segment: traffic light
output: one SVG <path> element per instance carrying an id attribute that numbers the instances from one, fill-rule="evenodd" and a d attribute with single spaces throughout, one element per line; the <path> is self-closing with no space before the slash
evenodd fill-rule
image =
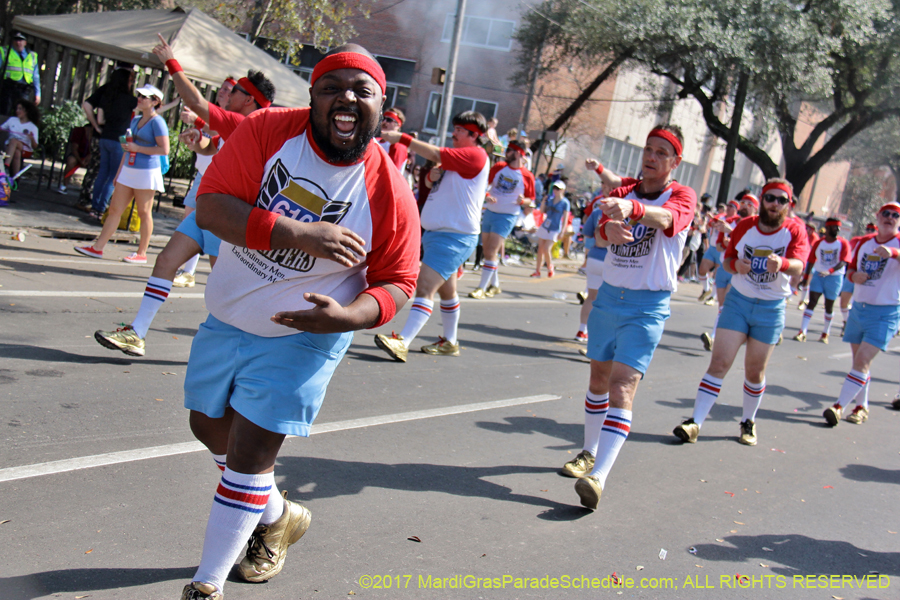
<path id="1" fill-rule="evenodd" d="M 445 81 L 446 70 L 442 68 L 438 67 L 434 67 L 432 71 L 431 82 L 434 85 L 443 85 Z"/>

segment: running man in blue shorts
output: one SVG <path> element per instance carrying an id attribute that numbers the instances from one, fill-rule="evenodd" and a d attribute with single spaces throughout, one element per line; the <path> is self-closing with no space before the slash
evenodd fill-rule
<path id="1" fill-rule="evenodd" d="M 792 339 L 802 342 L 806 342 L 808 327 L 819 299 L 823 294 L 825 298 L 825 324 L 819 341 L 827 345 L 833 318 L 833 307 L 842 289 L 846 264 L 850 261 L 850 243 L 839 235 L 841 224 L 840 219 L 830 218 L 825 221 L 825 236 L 819 239 L 812 245 L 804 283 L 809 288 L 809 299 L 806 306 L 799 333 Z"/>
<path id="2" fill-rule="evenodd" d="M 702 258 L 698 271 L 699 276 L 703 289 L 697 301 L 711 303 L 713 296 L 709 276 L 713 269 L 721 270 L 721 264 L 720 255 L 723 250 L 718 247 L 719 228 L 718 223 L 725 222 L 732 223 L 740 219 L 737 214 L 740 207 L 738 201 L 730 201 L 726 204 L 724 212 L 713 215 L 709 220 L 709 230 L 708 234 L 709 244 Z"/>
<path id="3" fill-rule="evenodd" d="M 841 337 L 843 337 L 849 317 L 851 301 L 854 290 L 854 284 L 849 279 L 848 275 L 845 273 L 840 296 L 840 306 L 842 317 L 842 326 Z M 856 247 L 865 236 L 876 232 L 876 227 L 874 223 L 868 223 L 865 228 L 865 235 L 852 237 L 849 242 L 850 246 L 850 258 L 854 255 Z M 898 399 L 900 399 L 900 393 L 898 393 Z"/>
<path id="4" fill-rule="evenodd" d="M 106 348 L 121 351 L 127 355 L 138 357 L 145 355 L 147 332 L 172 289 L 180 266 L 200 253 L 207 253 L 213 266 L 218 255 L 219 238 L 197 226 L 196 212 L 192 209 L 180 224 L 156 260 L 137 314 L 132 323 L 112 331 L 95 331 L 94 339 Z M 181 98 L 192 98 L 191 105 L 206 114 L 213 131 L 220 133 L 207 144 L 200 138 L 198 129 L 188 130 L 180 139 L 198 153 L 198 164 L 202 169 L 195 181 L 198 187 L 211 159 L 201 161 L 201 153 L 215 154 L 221 146 L 220 141 L 226 140 L 242 120 L 262 106 L 253 97 L 231 92 L 236 88 L 227 80 L 223 82 L 223 89 L 230 89 L 229 93 L 216 95 L 222 106 L 206 101 L 182 71 L 177 71 L 171 75 Z M 260 90 L 262 104 L 271 103 L 275 96 L 275 87 L 261 72 L 252 71 L 241 81 Z M 177 64 L 170 47 L 158 48 L 162 60 Z M 198 117 L 193 124 L 201 130 L 207 123 Z"/>
<path id="5" fill-rule="evenodd" d="M 397 362 L 406 362 L 409 346 L 431 316 L 434 293 L 440 294 L 443 332 L 436 343 L 420 347 L 425 354 L 444 356 L 459 356 L 460 350 L 457 334 L 460 315 L 460 303 L 457 292 L 458 270 L 475 249 L 481 227 L 480 221 L 487 188 L 490 163 L 487 154 L 479 143 L 487 128 L 485 119 L 479 112 L 467 111 L 453 116 L 452 148 L 439 148 L 396 131 L 382 132 L 382 139 L 389 143 L 400 143 L 409 147 L 410 151 L 438 165 L 425 176 L 431 189 L 421 213 L 423 255 L 421 268 L 411 309 L 401 334 L 375 335 L 375 344 Z"/>
<path id="6" fill-rule="evenodd" d="M 788 216 L 793 198 L 793 187 L 785 179 L 769 179 L 762 189 L 762 205 L 759 215 L 742 220 L 732 233 L 729 245 L 723 256 L 723 265 L 733 276 L 718 325 L 719 331 L 708 368 L 699 385 L 692 416 L 674 429 L 673 434 L 684 442 L 695 443 L 703 423 L 718 398 L 724 378 L 732 366 L 740 347 L 746 343 L 744 367 L 743 411 L 738 442 L 747 445 L 757 445 L 755 418 L 765 390 L 765 369 L 784 326 L 785 299 L 791 294 L 790 277 L 802 272 L 809 248 L 806 235 L 800 222 Z"/>
<path id="7" fill-rule="evenodd" d="M 240 124 L 209 166 L 198 193 L 197 224 L 221 237 L 220 257 L 207 283 L 206 302 L 211 314 L 194 339 L 185 379 L 185 403 L 194 435 L 210 450 L 223 472 L 212 502 L 199 568 L 182 593 L 182 600 L 222 600 L 224 582 L 249 538 L 249 546 L 237 569 L 240 578 L 253 582 L 267 581 L 283 569 L 287 549 L 309 528 L 311 514 L 303 505 L 288 501 L 277 490 L 273 468 L 286 435 L 308 436 L 332 375 L 347 350 L 354 330 L 379 326 L 389 321 L 412 293 L 418 271 L 419 229 L 415 200 L 403 176 L 373 140 L 381 122 L 386 84 L 384 72 L 374 57 L 361 47 L 350 43 L 326 54 L 312 71 L 310 107 L 258 111 Z"/>
<path id="8" fill-rule="evenodd" d="M 727 206 L 737 206 L 737 212 L 734 216 L 718 220 L 715 227 L 719 232 L 715 239 L 716 257 L 718 266 L 715 273 L 716 297 L 718 305 L 717 315 L 711 333 L 703 332 L 700 337 L 705 349 L 711 351 L 715 338 L 719 320 L 722 312 L 727 292 L 732 281 L 732 274 L 721 266 L 721 257 L 728 245 L 731 233 L 736 225 L 741 219 L 756 215 L 759 211 L 759 199 L 751 193 L 745 193 L 740 201 L 730 200 Z"/>
<path id="9" fill-rule="evenodd" d="M 876 222 L 877 229 L 876 233 L 865 236 L 857 245 L 848 267 L 848 275 L 854 286 L 853 305 L 843 338 L 852 348 L 852 368 L 847 375 L 836 403 L 824 411 L 823 415 L 828 425 L 834 427 L 839 424 L 845 407 L 853 400 L 856 406 L 846 420 L 862 425 L 868 418 L 868 389 L 871 362 L 880 351 L 884 351 L 900 325 L 900 225 L 900 203 L 890 202 L 879 209 Z"/>
<path id="10" fill-rule="evenodd" d="M 630 431 L 633 401 L 640 381 L 648 368 L 668 317 L 670 296 L 677 286 L 677 271 L 697 200 L 694 190 L 671 180 L 672 173 L 682 160 L 683 139 L 680 129 L 672 124 L 655 127 L 648 135 L 642 155 L 642 179 L 615 189 L 594 208 L 603 212 L 595 233 L 595 245 L 608 248 L 603 267 L 603 281 L 590 312 L 587 356 L 591 359 L 589 384 L 585 402 L 585 433 L 583 451 L 563 467 L 565 474 L 580 477 L 574 487 L 583 506 L 596 511 L 609 473 Z"/>
<path id="11" fill-rule="evenodd" d="M 504 248 L 505 239 L 509 236 L 519 217 L 522 204 L 535 201 L 534 175 L 525 168 L 525 147 L 516 141 L 511 141 L 507 147 L 505 161 L 497 162 L 489 171 L 489 180 L 490 186 L 485 200 L 481 223 L 481 233 L 484 256 L 480 284 L 468 296 L 475 299 L 491 298 L 502 292 L 499 284 L 498 267 Z"/>

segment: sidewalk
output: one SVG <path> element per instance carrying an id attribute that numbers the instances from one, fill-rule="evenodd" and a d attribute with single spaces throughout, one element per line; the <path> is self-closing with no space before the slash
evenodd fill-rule
<path id="1" fill-rule="evenodd" d="M 40 190 L 36 190 L 37 180 L 35 173 L 30 179 L 19 180 L 19 189 L 13 192 L 9 206 L 0 207 L 0 233 L 10 235 L 20 231 L 33 235 L 80 240 L 91 240 L 99 234 L 101 225 L 89 218 L 87 214 L 74 208 L 80 193 L 80 187 L 71 185 L 66 195 L 47 189 L 46 176 L 41 182 Z M 163 197 L 157 213 L 155 200 L 153 213 L 154 229 L 151 243 L 165 243 L 175 230 L 183 217 L 184 209 L 173 206 L 171 198 Z M 114 242 L 136 242 L 138 234 L 119 230 L 113 238 Z M 180 190 L 186 186 L 179 180 L 173 180 L 173 186 Z"/>

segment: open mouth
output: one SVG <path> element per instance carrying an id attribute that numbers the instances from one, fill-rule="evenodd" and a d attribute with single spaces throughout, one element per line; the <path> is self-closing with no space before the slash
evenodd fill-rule
<path id="1" fill-rule="evenodd" d="M 339 113 L 333 116 L 333 129 L 337 138 L 345 140 L 350 140 L 354 135 L 357 125 L 357 115 L 350 113 Z"/>

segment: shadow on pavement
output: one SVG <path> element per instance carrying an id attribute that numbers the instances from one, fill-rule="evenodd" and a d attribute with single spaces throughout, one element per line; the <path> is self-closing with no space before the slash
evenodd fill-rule
<path id="1" fill-rule="evenodd" d="M 13 358 L 27 360 L 37 360 L 49 362 L 64 362 L 82 364 L 97 364 L 130 365 L 137 363 L 167 366 L 185 366 L 187 361 L 172 361 L 142 358 L 128 358 L 123 354 L 118 356 L 112 353 L 107 357 L 75 354 L 60 350 L 28 345 L 6 344 L 0 344 L 0 358 Z"/>
<path id="2" fill-rule="evenodd" d="M 836 540 L 820 540 L 801 535 L 786 535 L 730 536 L 724 538 L 731 546 L 723 544 L 696 544 L 696 555 L 698 559 L 738 563 L 762 560 L 783 565 L 770 567 L 772 572 L 789 577 L 795 576 L 828 574 L 865 576 L 873 571 L 883 575 L 900 575 L 900 552 L 878 552 L 859 548 L 847 542 Z M 786 589 L 791 589 L 792 582 L 788 580 Z"/>
<path id="3" fill-rule="evenodd" d="M 475 422 L 477 427 L 493 432 L 507 434 L 539 434 L 555 437 L 570 443 L 562 446 L 548 446 L 549 449 L 569 450 L 582 448 L 584 429 L 583 423 L 560 423 L 552 419 L 537 417 L 505 417 L 505 423 L 484 421 Z M 654 443 L 673 445 L 681 443 L 672 435 L 666 435 L 647 433 L 631 430 L 627 440 L 631 442 Z M 560 465 L 568 458 L 560 461 Z"/>
<path id="4" fill-rule="evenodd" d="M 866 482 L 900 484 L 900 470 L 890 470 L 867 465 L 851 464 L 840 469 L 843 476 L 853 481 Z"/>
<path id="5" fill-rule="evenodd" d="M 13 268 L 15 272 L 24 273 L 71 274 L 77 272 L 70 267 L 59 266 L 44 264 L 36 262 L 29 262 L 3 259 L 2 265 Z M 95 277 L 110 280 L 117 280 L 139 282 L 146 282 L 148 275 L 143 271 L 132 274 L 115 274 L 104 272 L 100 273 L 94 272 L 80 272 L 79 275 L 85 277 Z M 103 267 L 104 265 L 98 261 L 97 267 Z"/>
<path id="6" fill-rule="evenodd" d="M 174 568 L 94 568 L 66 569 L 13 577 L 0 577 L 0 588 L 4 600 L 28 600 L 53 594 L 72 593 L 132 587 L 167 581 L 178 580 L 182 582 L 190 581 L 196 571 L 196 567 L 176 567 Z M 172 597 L 180 590 L 184 582 L 173 588 Z"/>

